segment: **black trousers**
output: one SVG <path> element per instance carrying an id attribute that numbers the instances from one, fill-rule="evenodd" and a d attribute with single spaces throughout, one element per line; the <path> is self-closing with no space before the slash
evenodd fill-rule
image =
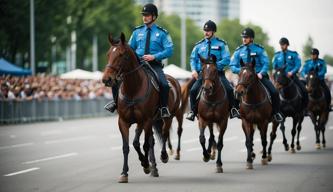
<path id="1" fill-rule="evenodd" d="M 272 83 L 269 79 L 269 77 L 266 73 L 261 80 L 260 80 L 268 90 L 270 94 L 272 99 L 272 103 L 273 113 L 274 114 L 278 112 L 280 112 L 280 100 L 278 91 L 276 89 Z"/>
<path id="2" fill-rule="evenodd" d="M 327 85 L 325 81 L 326 80 L 320 80 L 320 85 L 323 87 L 324 91 L 324 92 L 328 106 L 329 110 L 330 109 L 331 101 L 331 95 L 330 90 Z"/>

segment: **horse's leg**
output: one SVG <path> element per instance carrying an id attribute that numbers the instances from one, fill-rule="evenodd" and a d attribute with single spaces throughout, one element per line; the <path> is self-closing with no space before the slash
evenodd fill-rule
<path id="1" fill-rule="evenodd" d="M 281 122 L 280 129 L 281 130 L 283 137 L 283 144 L 285 148 L 285 151 L 288 151 L 289 150 L 289 146 L 285 135 L 285 127 L 284 122 L 285 124 L 285 119 Z"/>
<path id="2" fill-rule="evenodd" d="M 119 117 L 118 124 L 122 136 L 123 146 L 124 147 L 122 147 L 124 159 L 123 164 L 123 170 L 118 180 L 119 183 L 128 183 L 128 169 L 129 171 L 128 163 L 129 145 L 129 130 L 130 124 L 127 123 L 120 118 Z"/>
<path id="3" fill-rule="evenodd" d="M 246 168 L 249 169 L 253 169 L 253 160 L 252 156 L 253 150 L 253 137 L 254 133 L 253 124 L 250 123 L 243 119 L 242 122 L 242 127 L 245 134 L 246 138 L 245 144 L 247 149 L 247 164 Z"/>
<path id="4" fill-rule="evenodd" d="M 158 170 L 157 168 L 155 156 L 154 149 L 155 142 L 153 134 L 151 134 L 149 140 L 150 149 L 149 150 L 149 157 L 151 164 L 151 176 L 155 177 L 159 177 Z"/>
<path id="5" fill-rule="evenodd" d="M 218 152 L 216 166 L 216 172 L 219 173 L 223 173 L 223 171 L 222 164 L 223 166 L 222 159 L 222 152 L 221 154 L 223 147 L 223 138 L 225 131 L 227 127 L 228 118 L 227 120 L 227 118 L 222 121 L 222 122 L 219 126 L 219 134 L 218 138 L 217 147 Z"/>
<path id="6" fill-rule="evenodd" d="M 212 123 L 208 125 L 210 133 L 210 135 L 207 151 L 209 155 L 210 153 L 210 159 L 213 160 L 215 159 L 216 153 L 216 144 L 214 132 L 213 125 Z"/>
<path id="7" fill-rule="evenodd" d="M 140 143 L 140 137 L 143 130 L 142 128 L 138 126 L 135 131 L 135 136 L 133 142 L 133 146 L 135 150 L 136 150 L 139 157 L 140 162 L 141 160 L 141 164 L 143 167 L 147 167 L 147 165 L 145 161 L 145 157 L 143 153 L 141 152 Z"/>
<path id="8" fill-rule="evenodd" d="M 301 150 L 301 147 L 299 139 L 301 130 L 302 128 L 302 123 L 304 119 L 304 115 L 301 113 L 300 112 L 299 117 L 300 117 L 298 122 L 297 131 L 297 137 L 296 148 L 297 150 Z"/>
<path id="9" fill-rule="evenodd" d="M 267 155 L 268 161 L 271 161 L 272 160 L 272 156 L 271 153 L 273 144 L 276 137 L 276 134 L 277 128 L 279 124 L 278 122 L 273 121 L 272 124 L 272 130 L 270 134 L 270 143 L 268 149 L 268 157 Z"/>
<path id="10" fill-rule="evenodd" d="M 178 131 L 177 129 L 178 141 L 177 151 L 176 153 L 175 160 L 180 160 L 180 156 L 181 144 L 181 137 L 183 130 L 182 123 L 183 125 L 183 114 L 181 110 L 178 110 L 176 117 L 178 122 Z"/>
<path id="11" fill-rule="evenodd" d="M 262 154 L 262 165 L 267 165 L 268 160 L 267 157 L 267 150 L 266 152 L 267 146 L 267 134 L 268 122 L 263 122 L 259 124 L 258 123 L 258 128 L 260 131 L 262 147 L 263 147 Z"/>
<path id="12" fill-rule="evenodd" d="M 161 152 L 161 156 L 160 158 L 163 163 L 167 163 L 169 158 L 167 153 L 166 150 L 166 139 L 169 138 L 169 134 L 170 130 L 169 132 L 172 123 L 172 119 L 171 118 L 167 118 L 164 120 L 163 129 L 162 127 L 163 140 L 163 144 Z"/>
<path id="13" fill-rule="evenodd" d="M 293 121 L 293 126 L 291 131 L 292 137 L 292 139 L 290 147 L 291 147 L 290 151 L 291 153 L 295 153 L 295 147 L 294 143 L 296 132 L 296 127 L 298 120 L 298 119 L 297 115 L 295 115 L 292 117 Z"/>
<path id="14" fill-rule="evenodd" d="M 320 115 L 319 117 L 315 116 L 315 125 L 316 141 L 316 149 L 321 149 L 320 140 Z"/>
<path id="15" fill-rule="evenodd" d="M 170 137 L 170 133 L 167 139 L 169 151 L 170 156 L 171 155 L 173 155 L 173 149 Z M 171 132 L 171 129 L 170 130 Z"/>
<path id="16" fill-rule="evenodd" d="M 206 125 L 204 124 L 202 119 L 199 119 L 199 129 L 200 131 L 199 140 L 203 150 L 203 160 L 204 162 L 208 162 L 210 158 L 210 154 L 208 153 L 205 145 L 205 141 L 206 141 L 204 132 L 205 130 Z"/>
<path id="17" fill-rule="evenodd" d="M 148 174 L 152 171 L 151 170 L 149 163 L 149 155 L 150 145 L 149 141 L 152 134 L 153 136 L 152 127 L 152 121 L 150 120 L 146 120 L 143 125 L 145 135 L 144 139 L 144 143 L 143 148 L 145 154 L 144 155 L 144 160 L 142 166 L 143 164 L 143 169 L 146 174 Z"/>
<path id="18" fill-rule="evenodd" d="M 325 126 L 327 122 L 328 118 L 328 112 L 325 111 L 321 116 L 322 118 L 320 120 L 320 125 L 321 123 L 320 129 L 322 133 L 322 144 L 323 148 L 326 148 L 325 132 Z"/>

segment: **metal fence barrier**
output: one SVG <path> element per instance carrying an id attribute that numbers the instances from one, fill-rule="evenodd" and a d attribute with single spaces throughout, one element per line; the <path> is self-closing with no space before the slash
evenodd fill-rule
<path id="1" fill-rule="evenodd" d="M 0 124 L 5 124 L 20 123 L 40 121 L 47 121 L 69 119 L 91 117 L 97 117 L 110 115 L 110 113 L 105 110 L 104 105 L 110 100 L 103 98 L 98 99 L 88 100 L 46 100 L 40 101 L 36 100 L 28 101 L 0 101 Z"/>

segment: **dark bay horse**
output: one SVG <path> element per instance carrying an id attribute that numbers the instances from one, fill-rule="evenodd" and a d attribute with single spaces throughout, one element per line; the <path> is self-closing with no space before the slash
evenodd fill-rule
<path id="1" fill-rule="evenodd" d="M 290 153 L 295 153 L 295 147 L 294 143 L 296 132 L 297 127 L 297 134 L 296 149 L 299 150 L 301 149 L 301 144 L 300 146 L 299 138 L 302 127 L 302 123 L 304 119 L 304 115 L 306 107 L 303 101 L 301 91 L 293 79 L 289 78 L 285 70 L 286 66 L 276 69 L 274 76 L 274 84 L 276 88 L 279 92 L 280 100 L 280 111 L 284 114 L 284 118 L 281 123 L 280 128 L 282 132 L 283 138 L 283 143 L 286 151 L 290 150 L 285 134 L 285 121 L 286 117 L 291 117 L 293 120 L 293 126 L 291 131 L 292 137 Z M 268 150 L 268 155 L 270 156 L 273 143 L 276 136 L 276 127 L 273 126 L 272 131 L 274 135 L 273 139 L 270 144 Z"/>
<path id="2" fill-rule="evenodd" d="M 213 124 L 216 124 L 219 132 L 218 141 L 216 146 L 218 152 L 216 164 L 216 173 L 222 173 L 223 171 L 221 157 L 221 153 L 223 146 L 223 136 L 227 127 L 228 120 L 229 116 L 229 103 L 226 90 L 222 84 L 220 80 L 216 64 L 216 58 L 212 56 L 212 60 L 206 60 L 201 58 L 202 67 L 203 83 L 202 88 L 203 90 L 198 103 L 198 114 L 200 134 L 199 138 L 201 145 L 203 149 L 203 161 L 208 162 L 210 158 L 213 159 L 215 158 L 215 149 L 213 149 L 212 155 L 211 153 L 212 147 L 216 144 L 215 141 L 213 131 Z M 207 150 L 205 144 L 205 137 L 204 132 L 207 125 L 210 131 L 210 136 Z"/>
<path id="3" fill-rule="evenodd" d="M 161 155 L 163 161 L 167 161 L 167 154 L 165 148 L 165 142 L 168 135 L 172 119 L 174 115 L 178 114 L 177 112 L 180 108 L 180 87 L 178 81 L 168 75 L 167 78 L 171 86 L 168 104 L 170 112 L 172 116 L 158 121 L 159 96 L 158 89 L 153 85 L 155 84 L 153 78 L 139 61 L 135 53 L 126 42 L 125 35 L 121 32 L 120 41 L 114 39 L 109 34 L 109 41 L 111 46 L 108 52 L 108 63 L 105 68 L 102 80 L 107 85 L 114 86 L 115 82 L 121 80 L 122 82 L 120 86 L 118 100 L 118 125 L 122 136 L 123 144 L 123 156 L 124 154 L 123 170 L 118 182 L 124 183 L 128 183 L 128 168 L 129 140 L 129 129 L 132 124 L 137 123 L 133 145 L 137 152 L 145 173 L 147 174 L 151 172 L 152 176 L 157 177 L 159 176 L 156 166 L 156 162 L 154 152 L 154 139 L 152 130 L 153 124 L 157 134 L 164 143 Z M 141 151 L 139 139 L 143 129 L 145 134 L 143 147 L 144 155 Z M 151 167 L 149 163 L 150 159 Z"/>
<path id="4" fill-rule="evenodd" d="M 323 89 L 320 84 L 320 80 L 318 76 L 317 75 L 317 67 L 316 69 L 309 72 L 306 79 L 306 88 L 308 92 L 309 98 L 309 102 L 307 107 L 309 112 L 310 112 L 310 117 L 314 126 L 314 128 L 316 136 L 316 148 L 319 149 L 321 148 L 320 141 L 320 133 L 322 133 L 322 145 L 324 149 L 326 147 L 325 132 L 325 127 L 328 120 L 329 111 L 327 109 L 327 104 L 325 96 Z"/>
<path id="5" fill-rule="evenodd" d="M 257 125 L 258 130 L 260 131 L 261 139 L 261 143 L 263 148 L 262 153 L 262 164 L 266 166 L 268 161 L 266 148 L 267 144 L 267 131 L 269 122 L 272 120 L 272 106 L 269 100 L 268 94 L 263 85 L 260 81 L 255 71 L 255 60 L 250 63 L 244 64 L 242 59 L 240 62 L 241 68 L 239 75 L 239 79 L 238 83 L 235 88 L 235 93 L 237 98 L 241 99 L 240 108 L 240 113 L 242 121 L 242 127 L 245 134 L 246 138 L 245 144 L 247 149 L 247 169 L 253 169 L 253 160 L 255 157 L 253 150 L 253 139 L 255 128 L 254 126 Z"/>

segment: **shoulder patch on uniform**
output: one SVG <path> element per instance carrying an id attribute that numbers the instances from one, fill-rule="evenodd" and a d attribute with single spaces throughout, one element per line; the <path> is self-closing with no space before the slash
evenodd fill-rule
<path id="1" fill-rule="evenodd" d="M 194 44 L 196 45 L 201 43 L 206 39 L 203 39 L 201 40 Z"/>
<path id="2" fill-rule="evenodd" d="M 318 60 L 324 62 L 324 60 L 320 58 L 318 58 Z"/>
<path id="3" fill-rule="evenodd" d="M 142 25 L 135 27 L 133 30 L 133 31 L 137 29 L 139 29 L 145 26 L 143 25 Z"/>
<path id="4" fill-rule="evenodd" d="M 245 46 L 246 45 L 241 45 L 237 47 L 236 50 L 237 50 Z"/>
<path id="5" fill-rule="evenodd" d="M 156 26 L 157 28 L 163 31 L 168 34 L 169 32 L 165 29 L 157 25 Z"/>
<path id="6" fill-rule="evenodd" d="M 265 48 L 260 44 L 254 43 L 254 45 L 255 45 L 263 49 Z"/>
<path id="7" fill-rule="evenodd" d="M 217 40 L 224 43 L 226 46 L 227 44 L 227 42 L 225 40 L 221 39 L 220 40 L 217 36 L 216 38 Z"/>

